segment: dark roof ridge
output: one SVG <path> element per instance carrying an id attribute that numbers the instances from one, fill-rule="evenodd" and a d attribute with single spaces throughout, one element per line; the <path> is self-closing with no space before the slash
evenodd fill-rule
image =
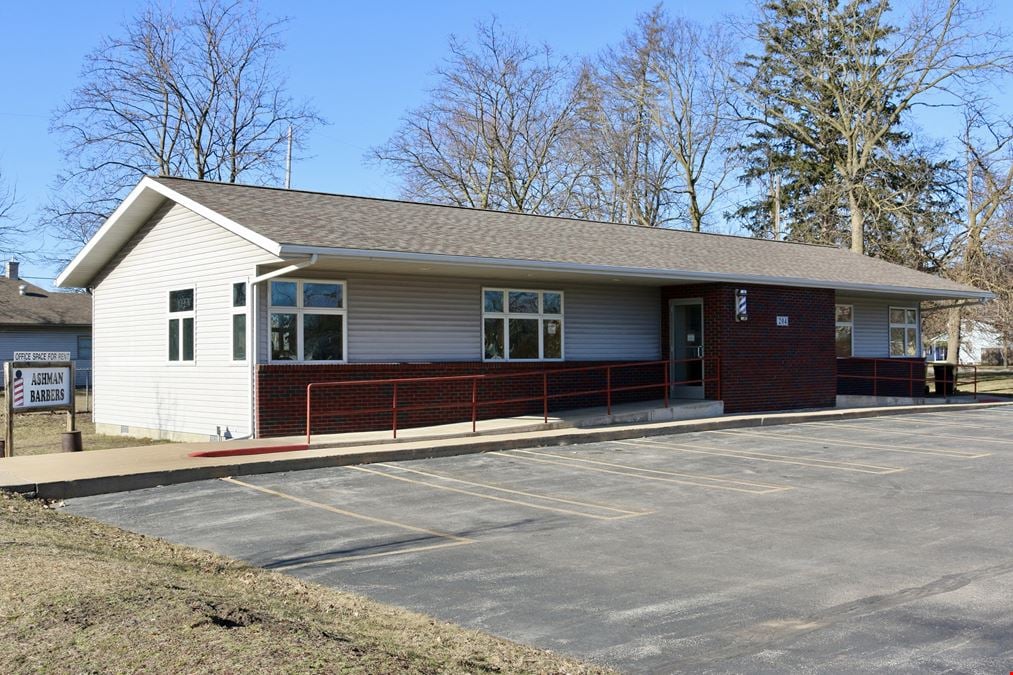
<path id="1" fill-rule="evenodd" d="M 590 220 L 566 216 L 539 214 L 472 207 L 381 197 L 348 194 L 242 183 L 234 183 L 173 176 L 148 176 L 154 180 L 176 180 L 197 183 L 277 191 L 285 193 L 298 193 L 351 199 L 444 208 L 466 211 L 554 219 L 584 223 L 635 228 L 651 231 L 669 232 L 693 235 L 705 235 L 715 237 L 723 237 L 748 241 L 765 242 L 844 250 L 835 245 L 787 240 L 777 240 L 745 236 L 725 233 L 696 231 L 664 227 L 655 227 L 630 223 L 621 223 L 612 221 Z"/>

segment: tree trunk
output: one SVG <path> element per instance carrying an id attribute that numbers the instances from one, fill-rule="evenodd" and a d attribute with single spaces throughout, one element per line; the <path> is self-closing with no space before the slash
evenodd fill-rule
<path id="1" fill-rule="evenodd" d="M 856 253 L 860 254 L 864 254 L 864 215 L 858 201 L 855 187 L 851 187 L 848 191 L 848 195 L 851 227 L 851 250 Z"/>
<path id="2" fill-rule="evenodd" d="M 946 363 L 959 364 L 959 358 L 961 342 L 961 320 L 962 310 L 958 307 L 953 307 L 948 310 L 948 320 L 947 354 Z"/>

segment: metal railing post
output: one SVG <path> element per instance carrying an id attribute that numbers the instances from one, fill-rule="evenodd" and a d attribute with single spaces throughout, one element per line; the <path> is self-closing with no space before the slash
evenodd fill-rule
<path id="1" fill-rule="evenodd" d="M 607 415 L 611 415 L 612 402 L 611 391 L 611 365 L 606 368 L 606 378 L 607 382 L 606 386 L 607 402 Z"/>
<path id="2" fill-rule="evenodd" d="M 475 434 L 477 426 L 477 378 L 472 378 L 472 385 L 471 407 L 472 417 L 472 432 Z"/>
<path id="3" fill-rule="evenodd" d="M 671 364 L 670 360 L 663 361 L 663 367 L 664 375 L 663 379 L 664 383 L 664 408 L 670 408 L 670 386 L 669 381 Z"/>
<path id="4" fill-rule="evenodd" d="M 548 373 L 543 371 L 543 415 L 544 423 L 548 425 L 548 402 L 547 383 Z"/>
<path id="5" fill-rule="evenodd" d="M 913 397 L 913 383 L 914 365 L 914 361 L 909 361 L 909 397 Z"/>
<path id="6" fill-rule="evenodd" d="M 311 441 L 311 403 L 312 383 L 307 385 L 306 396 L 306 442 L 308 446 Z"/>
<path id="7" fill-rule="evenodd" d="M 874 396 L 878 396 L 878 361 L 873 361 L 873 372 Z"/>
<path id="8" fill-rule="evenodd" d="M 397 439 L 397 424 L 398 382 L 393 382 L 392 401 L 392 422 L 393 438 Z"/>

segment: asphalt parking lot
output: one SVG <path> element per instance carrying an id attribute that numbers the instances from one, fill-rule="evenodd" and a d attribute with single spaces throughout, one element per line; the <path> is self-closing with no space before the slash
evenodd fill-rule
<path id="1" fill-rule="evenodd" d="M 520 641 L 635 672 L 1012 672 L 1013 664 L 1013 408 L 1007 407 L 675 435 L 643 439 L 226 479 L 69 500 L 67 510 L 133 530 L 213 551 Z"/>

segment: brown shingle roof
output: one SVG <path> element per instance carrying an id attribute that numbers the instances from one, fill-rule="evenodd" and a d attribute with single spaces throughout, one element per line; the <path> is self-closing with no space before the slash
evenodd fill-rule
<path id="1" fill-rule="evenodd" d="M 279 244 L 288 245 L 476 257 L 490 260 L 520 260 L 658 271 L 668 273 L 709 273 L 733 278 L 748 276 L 805 280 L 833 288 L 861 285 L 983 294 L 979 290 L 904 267 L 836 248 L 693 232 L 360 197 L 159 177 L 158 182 L 231 220 Z"/>
<path id="2" fill-rule="evenodd" d="M 91 295 L 77 293 L 49 292 L 22 280 L 13 280 L 0 276 L 0 326 L 90 326 L 92 321 Z M 23 296 L 20 290 L 21 285 L 26 288 Z"/>

